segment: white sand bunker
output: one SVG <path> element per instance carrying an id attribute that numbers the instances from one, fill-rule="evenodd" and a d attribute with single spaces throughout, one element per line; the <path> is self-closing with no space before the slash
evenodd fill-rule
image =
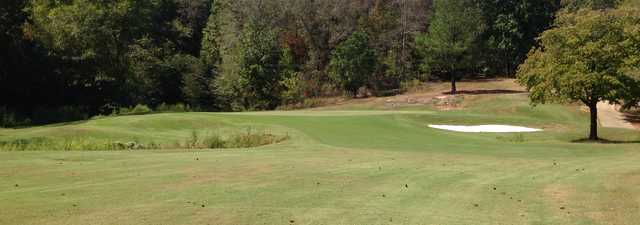
<path id="1" fill-rule="evenodd" d="M 531 128 L 525 127 L 504 125 L 488 125 L 468 126 L 446 125 L 429 125 L 429 127 L 437 129 L 447 130 L 451 131 L 471 133 L 504 133 L 527 132 L 538 132 L 543 131 L 540 129 Z"/>

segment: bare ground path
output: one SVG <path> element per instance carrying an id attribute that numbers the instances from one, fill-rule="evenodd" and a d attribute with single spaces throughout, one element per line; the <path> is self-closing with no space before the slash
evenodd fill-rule
<path id="1" fill-rule="evenodd" d="M 599 114 L 599 122 L 601 126 L 606 127 L 618 128 L 631 129 L 636 129 L 633 124 L 626 120 L 624 114 L 618 110 L 616 105 L 610 104 L 607 102 L 600 102 L 597 106 Z"/>

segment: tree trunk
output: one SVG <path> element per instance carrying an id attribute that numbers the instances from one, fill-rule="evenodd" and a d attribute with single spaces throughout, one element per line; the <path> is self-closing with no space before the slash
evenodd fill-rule
<path id="1" fill-rule="evenodd" d="M 452 73 L 451 76 L 451 93 L 452 95 L 456 95 L 457 93 L 456 83 L 456 79 L 455 74 Z"/>
<path id="2" fill-rule="evenodd" d="M 599 140 L 598 133 L 598 114 L 597 103 L 596 101 L 592 101 L 589 105 L 590 113 L 590 131 L 589 140 Z"/>

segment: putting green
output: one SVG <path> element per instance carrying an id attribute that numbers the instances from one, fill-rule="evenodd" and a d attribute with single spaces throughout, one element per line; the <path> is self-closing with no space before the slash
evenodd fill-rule
<path id="1" fill-rule="evenodd" d="M 525 95 L 493 95 L 476 99 L 462 110 L 440 111 L 431 109 L 363 110 L 270 112 L 250 113 L 182 113 L 116 117 L 39 127 L 0 130 L 0 141 L 43 137 L 54 138 L 80 137 L 95 140 L 174 142 L 188 137 L 192 131 L 226 133 L 250 128 L 290 134 L 290 138 L 282 143 L 250 149 L 204 150 L 107 151 L 100 152 L 80 151 L 0 152 L 0 224 L 636 224 L 640 219 L 640 135 L 638 131 L 619 129 L 602 129 L 602 136 L 619 144 L 572 143 L 587 134 L 587 114 L 574 107 L 553 105 L 529 108 Z M 544 128 L 544 132 L 520 134 L 483 134 L 450 132 L 428 128 L 433 124 L 506 124 Z"/>

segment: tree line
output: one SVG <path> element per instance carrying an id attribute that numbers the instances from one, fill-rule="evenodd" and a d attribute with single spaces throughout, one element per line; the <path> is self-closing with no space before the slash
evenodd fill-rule
<path id="1" fill-rule="evenodd" d="M 576 11 L 582 8 L 600 9 L 614 7 L 619 3 L 615 0 L 367 0 L 354 1 L 332 0 L 27 0 L 6 0 L 0 7 L 0 116 L 4 121 L 28 119 L 34 122 L 56 122 L 94 115 L 112 113 L 121 108 L 141 104 L 153 107 L 169 104 L 186 104 L 199 110 L 219 111 L 269 110 L 284 105 L 299 104 L 310 98 L 337 95 L 359 96 L 364 94 L 383 95 L 395 92 L 408 82 L 435 79 L 451 80 L 455 94 L 455 81 L 466 76 L 515 76 L 518 67 L 526 58 L 530 50 L 538 45 L 537 36 L 552 27 L 559 11 Z"/>

